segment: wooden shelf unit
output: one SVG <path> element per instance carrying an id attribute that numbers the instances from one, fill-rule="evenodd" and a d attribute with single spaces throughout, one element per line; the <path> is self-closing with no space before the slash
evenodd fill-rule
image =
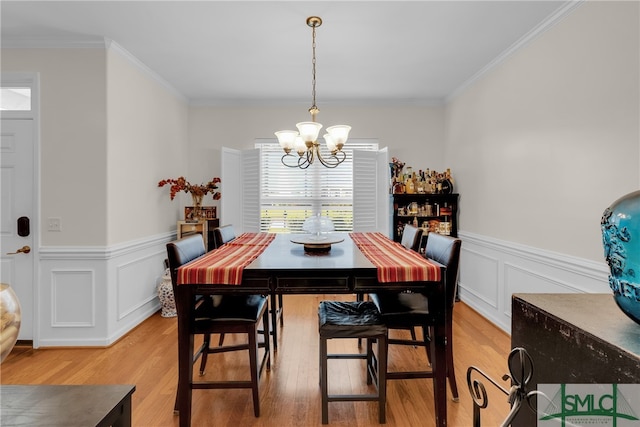
<path id="1" fill-rule="evenodd" d="M 213 230 L 219 226 L 219 219 L 218 218 L 202 220 L 196 222 L 190 221 L 177 221 L 177 239 L 196 233 L 201 234 L 203 237 L 205 247 L 209 251 L 215 249 L 213 234 Z"/>
<path id="2" fill-rule="evenodd" d="M 420 248 L 425 248 L 428 232 L 436 232 L 450 235 L 454 237 L 458 237 L 458 202 L 459 194 L 392 194 L 392 236 L 394 241 L 400 242 L 402 237 L 402 230 L 405 224 L 413 224 L 414 218 L 417 220 L 419 227 L 424 228 L 423 237 Z M 425 212 L 415 213 L 408 212 L 408 208 L 413 202 L 420 206 L 431 205 L 431 214 L 426 216 Z M 448 226 L 444 226 L 440 229 L 440 224 L 448 224 Z"/>

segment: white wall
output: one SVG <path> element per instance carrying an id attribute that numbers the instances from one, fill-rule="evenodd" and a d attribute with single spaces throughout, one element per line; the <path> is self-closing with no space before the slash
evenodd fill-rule
<path id="1" fill-rule="evenodd" d="M 29 72 L 39 72 L 41 81 L 41 131 L 40 153 L 41 163 L 40 183 L 41 193 L 41 242 L 42 246 L 59 245 L 103 245 L 107 243 L 106 228 L 107 200 L 106 164 L 105 160 L 107 139 L 105 49 L 2 49 L 2 71 Z M 46 225 L 48 217 L 60 217 L 63 232 L 48 232 Z"/>
<path id="2" fill-rule="evenodd" d="M 445 159 L 451 165 L 460 194 L 460 235 L 464 237 L 460 284 L 464 299 L 508 329 L 511 292 L 608 292 L 600 229 L 602 211 L 617 198 L 638 188 L 640 184 L 640 43 L 638 2 L 593 2 L 589 1 L 480 79 L 448 104 L 446 110 L 447 145 Z"/>
<path id="3" fill-rule="evenodd" d="M 113 45 L 108 49 L 107 64 L 108 76 L 107 93 L 108 109 L 107 180 L 108 184 L 107 225 L 108 244 L 115 244 L 147 237 L 159 232 L 175 229 L 176 222 L 183 214 L 183 204 L 178 200 L 170 201 L 168 187 L 157 188 L 158 181 L 167 178 L 175 178 L 187 174 L 188 158 L 186 143 L 188 137 L 187 120 L 188 109 L 186 100 L 166 88 L 157 80 L 149 78 L 149 73 L 117 45 Z"/>
<path id="4" fill-rule="evenodd" d="M 640 181 L 639 65 L 638 2 L 587 2 L 564 20 L 517 53 L 450 103 L 447 108 L 447 158 L 452 165 L 463 200 L 460 222 L 464 230 L 597 261 L 603 261 L 599 222 L 603 210 L 618 197 L 638 188 Z"/>
<path id="5" fill-rule="evenodd" d="M 187 102 L 116 44 L 108 43 L 90 48 L 19 48 L 2 50 L 2 71 L 36 72 L 40 74 L 41 102 L 40 157 L 42 234 L 35 291 L 38 296 L 36 346 L 108 346 L 159 309 L 156 289 L 164 270 L 163 261 L 166 257 L 165 243 L 175 237 L 176 220 L 181 217 L 184 204 L 169 200 L 169 189 L 156 187 L 160 179 L 187 174 Z M 45 225 L 47 217 L 61 217 L 62 232 L 48 232 Z"/>
<path id="6" fill-rule="evenodd" d="M 336 124 L 348 124 L 353 127 L 349 138 L 377 138 L 381 147 L 389 146 L 389 157 L 395 156 L 417 169 L 429 168 L 443 170 L 448 166 L 443 163 L 444 143 L 444 108 L 439 106 L 408 106 L 378 107 L 374 106 L 352 107 L 319 105 L 320 111 L 317 120 L 326 127 Z M 274 132 L 283 129 L 295 129 L 295 123 L 309 119 L 308 106 L 301 105 L 296 107 L 279 107 L 275 106 L 253 107 L 219 107 L 191 106 L 189 113 L 189 137 L 190 149 L 196 154 L 191 158 L 190 171 L 203 179 L 212 174 L 219 174 L 219 152 L 221 147 L 240 149 L 253 148 L 256 138 L 275 138 Z M 222 199 L 224 203 L 224 183 L 222 183 Z M 203 159 L 207 159 L 207 163 L 203 163 Z"/>

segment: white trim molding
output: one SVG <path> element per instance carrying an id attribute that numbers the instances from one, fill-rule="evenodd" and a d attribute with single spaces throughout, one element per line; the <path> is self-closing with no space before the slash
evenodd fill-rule
<path id="1" fill-rule="evenodd" d="M 115 41 L 105 37 L 95 36 L 74 36 L 70 37 L 32 37 L 28 38 L 20 37 L 2 37 L 1 44 L 2 49 L 33 49 L 37 48 L 44 49 L 98 49 L 111 50 L 117 53 L 132 65 L 151 79 L 155 81 L 175 96 L 187 104 L 189 100 L 173 86 L 153 70 Z"/>
<path id="2" fill-rule="evenodd" d="M 554 252 L 543 250 L 468 232 L 460 231 L 459 236 L 462 240 L 459 281 L 459 291 L 460 299 L 506 332 L 511 333 L 511 298 L 513 293 L 609 293 L 608 278 L 609 271 L 604 261 L 599 263 Z"/>
<path id="3" fill-rule="evenodd" d="M 109 247 L 41 247 L 39 252 L 40 258 L 40 268 L 37 289 L 41 303 L 38 328 L 40 332 L 39 346 L 46 347 L 71 346 L 109 346 L 160 309 L 160 303 L 157 296 L 157 287 L 162 281 L 166 256 L 166 243 L 175 238 L 175 232 L 170 232 Z"/>
<path id="4" fill-rule="evenodd" d="M 490 72 L 516 52 L 550 29 L 571 13 L 586 0 L 569 0 L 554 12 L 542 22 L 523 36 L 508 48 L 463 83 L 443 100 L 446 105 L 472 85 Z"/>

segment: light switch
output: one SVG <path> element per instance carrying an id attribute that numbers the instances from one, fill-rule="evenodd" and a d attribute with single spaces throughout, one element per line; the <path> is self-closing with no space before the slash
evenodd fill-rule
<path id="1" fill-rule="evenodd" d="M 57 217 L 52 217 L 48 218 L 48 225 L 47 230 L 49 231 L 56 232 L 60 232 L 61 230 L 61 218 Z"/>

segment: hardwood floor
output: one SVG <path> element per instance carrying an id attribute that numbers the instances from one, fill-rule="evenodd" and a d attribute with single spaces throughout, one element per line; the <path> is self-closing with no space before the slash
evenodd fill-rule
<path id="1" fill-rule="evenodd" d="M 157 313 L 109 348 L 54 348 L 34 350 L 17 346 L 1 365 L 0 384 L 136 384 L 136 390 L 133 396 L 133 426 L 178 426 L 178 417 L 173 414 L 177 377 L 177 318 L 163 318 Z M 261 417 L 254 418 L 250 390 L 195 390 L 193 394 L 192 426 L 321 426 L 318 357 L 317 306 L 322 299 L 349 299 L 353 297 L 341 295 L 285 295 L 284 327 L 280 331 L 278 352 L 272 355 L 272 368 L 262 376 L 260 395 Z M 472 402 L 466 383 L 466 371 L 470 365 L 476 366 L 498 381 L 507 372 L 506 359 L 510 349 L 510 337 L 487 321 L 463 303 L 457 303 L 454 310 L 454 354 L 456 375 L 460 398 L 459 402 L 448 401 L 448 425 L 464 427 L 472 425 Z M 387 426 L 434 426 L 434 414 L 431 379 L 417 380 L 396 380 L 388 382 Z M 336 402 L 329 405 L 329 421 L 332 426 L 368 426 L 378 424 L 377 404 L 370 402 Z M 365 387 L 364 362 L 355 360 L 330 361 L 329 387 L 334 391 L 352 390 L 357 393 Z M 211 355 L 207 367 L 206 378 L 248 378 L 248 355 L 236 352 L 224 355 Z M 489 394 L 489 407 L 482 412 L 483 426 L 497 426 L 507 415 L 509 408 L 505 396 L 486 383 Z M 391 346 L 389 357 L 390 366 L 401 368 L 413 363 L 427 363 L 423 349 Z M 357 351 L 356 340 L 332 340 L 330 350 Z M 224 343 L 231 342 L 239 337 L 227 336 Z M 397 335 L 405 332 L 393 331 Z"/>

